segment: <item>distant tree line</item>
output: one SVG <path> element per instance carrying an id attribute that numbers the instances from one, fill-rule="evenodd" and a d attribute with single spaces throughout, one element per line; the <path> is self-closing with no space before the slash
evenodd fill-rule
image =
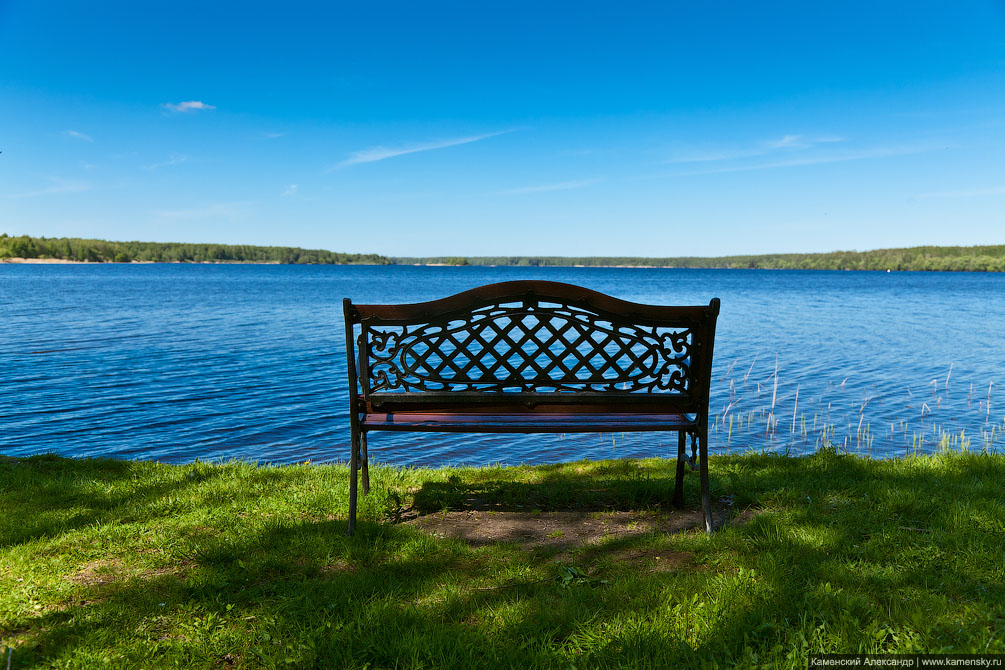
<path id="1" fill-rule="evenodd" d="M 904 271 L 974 271 L 1005 272 L 1005 245 L 961 247 L 919 247 L 852 252 L 843 251 L 826 253 L 748 255 L 717 257 L 562 257 L 558 256 L 456 257 L 408 257 L 390 258 L 375 254 L 354 254 L 289 247 L 238 245 L 107 241 L 94 239 L 11 236 L 0 234 L 0 259 L 15 257 L 44 259 L 48 258 L 87 262 L 251 262 L 295 264 L 414 264 L 528 266 L 542 267 L 551 266 L 639 266 L 689 268 L 794 269 Z"/>
<path id="2" fill-rule="evenodd" d="M 393 258 L 392 262 L 399 264 L 491 265 L 506 266 L 585 266 L 590 267 L 613 266 L 639 266 L 685 268 L 785 269 L 904 271 L 972 271 L 1005 272 L 1005 245 L 962 247 L 919 247 L 852 252 L 844 251 L 825 253 L 749 255 L 717 257 L 558 257 L 554 256 L 466 257 Z"/>
<path id="3" fill-rule="evenodd" d="M 390 264 L 389 258 L 375 254 L 352 254 L 312 249 L 240 245 L 139 242 L 119 242 L 94 239 L 11 236 L 0 234 L 0 259 L 16 257 L 38 259 L 59 259 L 83 262 L 126 262 L 139 261 L 162 262 L 248 262 L 294 264 Z"/>

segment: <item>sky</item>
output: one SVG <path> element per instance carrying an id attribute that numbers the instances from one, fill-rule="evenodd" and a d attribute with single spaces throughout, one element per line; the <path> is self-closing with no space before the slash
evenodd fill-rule
<path id="1" fill-rule="evenodd" d="M 1005 2 L 719 2 L 599 3 L 293 2 L 88 2 L 0 0 L 0 233 L 132 240 L 278 245 L 404 256 L 447 255 L 688 256 L 853 250 L 924 245 L 1005 244 Z"/>

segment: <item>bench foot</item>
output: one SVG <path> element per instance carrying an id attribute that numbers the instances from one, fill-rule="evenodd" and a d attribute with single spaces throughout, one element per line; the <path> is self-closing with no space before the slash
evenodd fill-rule
<path id="1" fill-rule="evenodd" d="M 357 472 L 359 468 L 360 442 L 360 435 L 357 431 L 353 431 L 351 438 L 350 474 L 349 493 L 349 516 L 347 534 L 351 537 L 354 533 L 356 524 L 357 496 L 358 479 Z"/>
<path id="2" fill-rule="evenodd" d="M 368 471 L 368 454 L 366 433 L 364 432 L 360 435 L 361 441 L 361 466 L 362 488 L 362 492 L 364 496 L 369 495 L 370 483 Z"/>
<path id="3" fill-rule="evenodd" d="M 673 505 L 678 509 L 683 507 L 683 486 L 685 470 L 686 450 L 686 440 L 687 434 L 682 431 L 678 431 L 678 453 L 676 467 L 676 475 L 674 492 Z"/>

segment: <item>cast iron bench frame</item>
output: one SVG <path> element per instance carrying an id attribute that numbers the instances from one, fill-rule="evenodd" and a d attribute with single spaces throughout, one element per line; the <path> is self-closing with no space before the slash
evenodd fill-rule
<path id="1" fill-rule="evenodd" d="M 714 297 L 707 306 L 662 306 L 633 303 L 570 284 L 546 281 L 512 281 L 483 286 L 431 302 L 391 305 L 354 305 L 348 297 L 343 300 L 346 340 L 351 432 L 349 535 L 355 530 L 359 471 L 364 495 L 369 493 L 367 433 L 371 431 L 538 433 L 666 431 L 679 434 L 674 506 L 682 507 L 687 435 L 691 435 L 692 461 L 697 456 L 705 530 L 712 531 L 707 455 L 709 391 L 715 328 L 721 301 Z"/>

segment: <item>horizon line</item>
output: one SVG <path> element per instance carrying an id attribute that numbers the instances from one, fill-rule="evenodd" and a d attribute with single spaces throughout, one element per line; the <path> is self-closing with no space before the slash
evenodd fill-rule
<path id="1" fill-rule="evenodd" d="M 544 254 L 500 254 L 496 255 L 452 254 L 421 255 L 411 256 L 387 254 L 374 251 L 338 251 L 317 247 L 307 247 L 285 244 L 261 244 L 243 243 L 115 240 L 96 238 L 59 236 L 49 237 L 43 235 L 15 234 L 0 231 L 0 239 L 11 239 L 23 237 L 47 240 L 67 239 L 119 244 L 129 243 L 136 244 L 191 245 L 231 246 L 273 248 L 283 248 L 357 255 L 373 255 L 393 260 L 407 260 L 411 261 L 460 259 L 479 260 L 500 258 L 517 259 L 590 259 L 677 260 L 705 260 L 781 256 L 797 256 L 839 254 L 862 254 L 885 251 L 903 251 L 919 249 L 971 249 L 995 247 L 1005 247 L 1005 240 L 1000 243 L 961 245 L 920 244 L 900 247 L 882 247 L 860 250 L 838 249 L 826 251 L 784 251 L 760 253 L 736 253 L 717 255 L 644 256 L 627 254 L 613 255 L 566 255 Z"/>

